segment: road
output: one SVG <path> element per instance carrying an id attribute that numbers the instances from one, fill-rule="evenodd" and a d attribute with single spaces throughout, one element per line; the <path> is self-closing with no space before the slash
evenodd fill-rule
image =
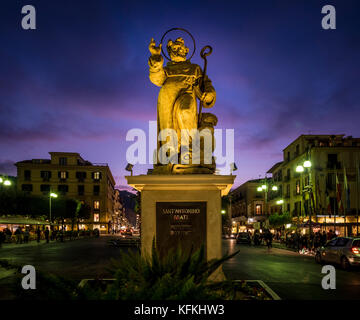
<path id="1" fill-rule="evenodd" d="M 360 299 L 360 270 L 344 271 L 339 268 L 336 269 L 336 290 L 323 290 L 321 284 L 321 279 L 326 275 L 321 273 L 322 266 L 315 263 L 314 258 L 298 254 L 298 253 L 281 249 L 272 248 L 269 253 L 267 247 L 257 247 L 240 244 L 236 244 L 235 240 L 223 240 L 223 252 L 233 252 L 236 250 L 241 250 L 239 254 L 224 264 L 223 269 L 226 276 L 231 279 L 246 280 L 262 280 L 276 292 L 282 299 L 289 300 L 307 300 Z"/>
<path id="2" fill-rule="evenodd" d="M 223 240 L 223 252 L 240 249 L 240 253 L 225 263 L 223 269 L 228 279 L 262 280 L 283 299 L 360 299 L 360 269 L 348 272 L 338 269 L 336 271 L 337 286 L 336 290 L 323 290 L 321 286 L 322 277 L 321 270 L 322 266 L 315 263 L 313 257 L 304 256 L 294 252 L 273 248 L 269 253 L 265 247 L 250 247 L 246 245 L 237 245 L 234 240 Z M 30 264 L 39 270 L 75 279 L 94 278 L 107 278 L 112 276 L 107 270 L 110 265 L 111 258 L 118 258 L 120 250 L 128 250 L 124 248 L 120 249 L 107 245 L 108 236 L 103 236 L 98 239 L 84 239 L 58 243 L 44 244 L 26 247 L 6 248 L 0 249 L 0 259 L 5 259 L 18 265 Z M 0 279 L 0 290 L 9 284 L 9 279 Z"/>

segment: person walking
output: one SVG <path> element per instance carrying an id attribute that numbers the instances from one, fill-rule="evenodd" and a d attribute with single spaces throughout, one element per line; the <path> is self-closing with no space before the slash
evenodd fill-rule
<path id="1" fill-rule="evenodd" d="M 21 231 L 20 227 L 18 227 L 15 232 L 14 234 L 16 238 L 16 244 L 20 244 L 22 242 L 21 239 Z"/>
<path id="2" fill-rule="evenodd" d="M 265 238 L 266 244 L 268 248 L 268 252 L 272 247 L 272 232 L 271 234 L 270 230 L 267 230 L 265 234 Z"/>
<path id="3" fill-rule="evenodd" d="M 6 234 L 5 236 L 5 231 L 0 231 L 0 249 L 2 247 L 2 243 L 5 242 Z"/>
<path id="4" fill-rule="evenodd" d="M 41 238 L 41 231 L 39 227 L 38 227 L 36 231 L 37 238 L 37 242 L 39 243 Z"/>
<path id="5" fill-rule="evenodd" d="M 45 233 L 46 244 L 47 243 L 49 243 L 49 229 L 47 226 L 46 229 L 44 233 Z"/>
<path id="6" fill-rule="evenodd" d="M 25 228 L 24 235 L 24 243 L 28 243 L 29 241 L 29 235 L 30 237 L 29 229 L 27 228 Z"/>

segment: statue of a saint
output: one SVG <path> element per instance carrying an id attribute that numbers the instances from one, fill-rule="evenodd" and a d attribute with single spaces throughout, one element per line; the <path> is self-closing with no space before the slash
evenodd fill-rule
<path id="1" fill-rule="evenodd" d="M 167 44 L 167 50 L 171 60 L 163 67 L 164 60 L 161 54 L 161 44 L 157 47 L 153 38 L 150 42 L 149 49 L 151 55 L 148 62 L 149 66 L 149 77 L 151 82 L 157 86 L 161 87 L 158 98 L 157 107 L 158 134 L 161 130 L 168 129 L 173 129 L 177 132 L 178 141 L 176 153 L 180 155 L 181 139 L 181 130 L 185 129 L 189 130 L 198 129 L 197 98 L 202 101 L 203 107 L 210 108 L 215 105 L 216 93 L 210 80 L 206 75 L 204 79 L 202 71 L 199 65 L 191 63 L 186 57 L 189 51 L 182 38 L 177 38 L 175 41 L 169 40 Z M 180 157 L 192 158 L 191 152 Z M 201 91 L 200 86 L 201 81 L 205 81 L 202 86 L 205 90 Z M 158 150 L 166 141 L 158 143 Z"/>

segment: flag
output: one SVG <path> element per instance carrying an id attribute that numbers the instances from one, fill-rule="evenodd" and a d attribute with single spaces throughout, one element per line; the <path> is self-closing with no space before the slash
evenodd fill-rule
<path id="1" fill-rule="evenodd" d="M 321 212 L 322 214 L 322 207 L 321 194 L 320 185 L 320 181 L 318 180 L 320 180 L 317 176 L 316 183 L 316 190 L 315 194 L 316 198 L 316 207 L 320 214 Z"/>
<path id="2" fill-rule="evenodd" d="M 345 165 L 344 167 L 344 187 L 346 203 L 346 209 L 345 213 L 349 211 L 350 209 L 350 189 L 348 183 L 346 171 Z"/>
<path id="3" fill-rule="evenodd" d="M 327 212 L 331 218 L 332 209 L 331 211 L 331 203 L 330 194 L 328 189 L 326 189 L 325 195 L 326 195 L 327 211 Z"/>
<path id="4" fill-rule="evenodd" d="M 344 211 L 344 209 L 341 196 L 341 186 L 339 182 L 337 172 L 336 175 L 336 188 L 337 204 L 339 211 L 339 213 L 343 213 Z"/>

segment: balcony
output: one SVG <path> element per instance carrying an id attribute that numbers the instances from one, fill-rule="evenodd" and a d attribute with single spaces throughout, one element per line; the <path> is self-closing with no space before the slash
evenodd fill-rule
<path id="1" fill-rule="evenodd" d="M 342 162 L 327 162 L 327 169 L 334 170 L 340 169 L 342 168 L 341 163 Z"/>

